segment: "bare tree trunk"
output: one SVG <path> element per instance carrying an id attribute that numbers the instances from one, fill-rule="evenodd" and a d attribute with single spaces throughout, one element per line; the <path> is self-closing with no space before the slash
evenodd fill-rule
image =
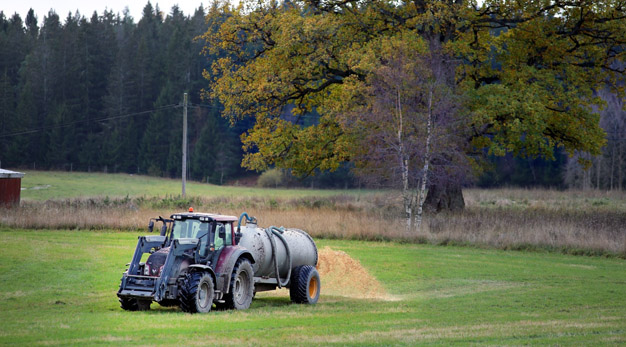
<path id="1" fill-rule="evenodd" d="M 591 170 L 587 169 L 583 169 L 583 190 L 589 190 L 591 187 Z M 588 153 L 584 156 L 588 159 L 586 160 L 591 160 L 591 154 Z"/>
<path id="2" fill-rule="evenodd" d="M 409 176 L 408 159 L 404 149 L 403 136 L 403 118 L 401 106 L 400 90 L 398 87 L 397 94 L 397 99 L 396 108 L 398 119 L 398 125 L 397 138 L 399 149 L 399 156 L 401 168 L 402 186 L 403 184 L 402 192 L 406 223 L 406 231 L 410 233 L 412 226 L 412 200 L 411 193 L 409 189 Z"/>
<path id="3" fill-rule="evenodd" d="M 455 211 L 464 209 L 465 205 L 463 196 L 461 186 L 455 183 L 448 183 L 446 184 L 438 184 L 430 185 L 424 203 L 424 207 L 427 211 L 438 212 L 446 210 L 451 211 Z"/>
<path id="4" fill-rule="evenodd" d="M 618 145 L 618 189 L 621 191 L 623 187 L 623 169 L 624 171 L 623 162 L 623 140 L 620 139 L 620 141 Z"/>
<path id="5" fill-rule="evenodd" d="M 616 146 L 614 143 L 611 147 L 611 162 L 610 185 L 610 189 L 613 190 L 614 188 L 614 182 L 615 162 L 615 158 Z M 615 125 L 614 129 L 614 133 L 617 133 L 617 129 Z"/>
<path id="6" fill-rule="evenodd" d="M 601 154 L 597 156 L 596 157 L 596 189 L 599 190 L 600 190 L 600 182 L 601 170 L 602 158 L 602 154 Z"/>
<path id="7" fill-rule="evenodd" d="M 535 170 L 532 159 L 530 157 L 527 159 L 529 166 L 533 179 L 533 182 L 537 182 L 537 178 Z"/>
<path id="8" fill-rule="evenodd" d="M 422 216 L 423 210 L 423 206 L 425 198 L 426 184 L 427 180 L 430 161 L 430 146 L 431 138 L 432 116 L 432 108 L 433 92 L 432 85 L 429 92 L 428 107 L 427 132 L 426 143 L 426 147 L 424 159 L 423 173 L 422 174 L 421 185 L 419 199 L 419 204 L 417 214 L 416 227 L 419 233 L 421 229 Z"/>
<path id="9" fill-rule="evenodd" d="M 417 205 L 418 207 L 419 201 L 418 203 L 419 194 L 418 189 L 420 182 L 416 182 L 416 186 L 409 190 L 411 207 L 411 227 L 412 227 L 411 231 L 412 233 L 415 229 L 417 220 L 416 219 Z"/>
<path id="10" fill-rule="evenodd" d="M 611 156 L 610 175 L 610 189 L 613 190 L 614 188 L 614 175 L 615 157 L 615 148 L 612 148 L 611 152 Z"/>

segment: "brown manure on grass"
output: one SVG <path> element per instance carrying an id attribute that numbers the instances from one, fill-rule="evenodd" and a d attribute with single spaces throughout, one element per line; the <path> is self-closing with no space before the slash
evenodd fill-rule
<path id="1" fill-rule="evenodd" d="M 399 299 L 389 295 L 375 277 L 368 273 L 366 269 L 361 265 L 359 261 L 351 257 L 345 252 L 333 249 L 328 246 L 318 250 L 318 262 L 317 269 L 319 273 L 321 282 L 321 292 L 320 301 L 324 301 L 326 296 L 336 296 L 360 299 L 369 299 L 391 301 L 395 301 Z M 289 296 L 289 290 L 284 288 L 279 290 L 264 292 L 257 294 L 257 297 L 282 297 Z"/>
<path id="2" fill-rule="evenodd" d="M 353 298 L 365 299 L 394 300 L 385 290 L 375 277 L 368 273 L 358 260 L 352 258 L 346 253 L 342 251 L 334 250 L 329 247 L 324 247 L 317 252 L 319 257 L 317 267 L 322 284 L 321 295 L 341 296 Z"/>

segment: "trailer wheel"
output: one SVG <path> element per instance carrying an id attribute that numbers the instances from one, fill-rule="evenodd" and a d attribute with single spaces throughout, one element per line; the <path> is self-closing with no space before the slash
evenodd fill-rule
<path id="1" fill-rule="evenodd" d="M 249 308 L 254 295 L 254 278 L 252 266 L 248 260 L 244 258 L 240 258 L 237 262 L 233 270 L 230 285 L 230 292 L 224 295 L 225 304 L 225 308 L 241 310 Z"/>
<path id="2" fill-rule="evenodd" d="M 296 267 L 292 270 L 292 274 L 290 288 L 290 297 L 292 302 L 302 304 L 314 304 L 318 302 L 321 287 L 321 283 L 318 271 L 312 265 L 304 265 Z"/>
<path id="3" fill-rule="evenodd" d="M 185 312 L 194 313 L 208 313 L 211 309 L 215 295 L 214 290 L 214 283 L 212 277 L 208 273 L 200 272 L 193 272 L 186 275 L 180 292 L 179 301 L 180 308 Z"/>
<path id="4" fill-rule="evenodd" d="M 145 311 L 150 309 L 151 300 L 141 300 L 134 298 L 119 298 L 120 306 L 123 309 L 129 311 Z"/>

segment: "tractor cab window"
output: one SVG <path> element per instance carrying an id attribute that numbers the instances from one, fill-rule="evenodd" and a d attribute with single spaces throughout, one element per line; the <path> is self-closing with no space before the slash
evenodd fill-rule
<path id="1" fill-rule="evenodd" d="M 225 226 L 225 241 L 224 239 L 225 245 L 232 245 L 232 223 L 226 223 Z"/>
<path id="2" fill-rule="evenodd" d="M 189 238 L 199 238 L 198 250 L 201 257 L 206 257 L 208 253 L 209 233 L 209 229 L 212 223 L 205 222 L 195 219 L 189 219 L 185 220 L 179 220 L 175 221 L 172 233 L 172 239 Z"/>
<path id="3" fill-rule="evenodd" d="M 228 246 L 233 244 L 232 241 L 232 223 L 224 223 L 218 222 L 216 225 L 216 229 L 214 242 L 216 250 L 224 246 Z M 224 238 L 220 237 L 220 231 L 223 231 Z"/>
<path id="4" fill-rule="evenodd" d="M 220 237 L 220 233 L 224 233 L 226 229 L 225 228 L 224 224 L 218 222 L 216 225 L 215 238 L 214 240 L 215 250 L 217 250 L 223 247 L 225 242 L 224 238 Z"/>
<path id="5" fill-rule="evenodd" d="M 174 223 L 172 234 L 172 239 L 187 238 L 200 238 L 207 234 L 209 229 L 209 223 L 203 222 L 199 220 L 195 219 L 188 219 L 186 220 L 179 220 Z"/>
<path id="6" fill-rule="evenodd" d="M 209 233 L 210 223 L 200 223 L 197 233 L 195 235 L 196 238 L 199 238 L 199 246 L 198 244 L 199 255 L 202 257 L 206 257 L 208 253 L 208 248 Z"/>

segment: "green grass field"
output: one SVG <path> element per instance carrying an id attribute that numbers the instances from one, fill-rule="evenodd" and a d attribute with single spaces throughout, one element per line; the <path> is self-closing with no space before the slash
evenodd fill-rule
<path id="1" fill-rule="evenodd" d="M 42 200 L 87 197 L 103 197 L 107 196 L 111 198 L 144 196 L 148 197 L 172 195 L 177 196 L 181 194 L 181 180 L 157 178 L 148 176 L 124 174 L 106 174 L 102 173 L 25 171 L 26 175 L 22 180 L 22 187 L 21 198 L 27 200 Z M 188 181 L 186 189 L 187 195 L 206 198 L 221 197 L 266 197 L 297 198 L 311 196 L 325 197 L 341 194 L 356 195 L 373 193 L 368 190 L 331 190 L 309 189 L 269 189 L 240 186 L 222 186 Z"/>
<path id="2" fill-rule="evenodd" d="M 382 344 L 552 344 L 587 344 L 614 345 L 626 343 L 626 261 L 615 258 L 585 257 L 555 254 L 373 242 L 318 240 L 318 246 L 342 250 L 361 262 L 395 300 L 391 301 L 355 299 L 339 296 L 323 296 L 316 306 L 292 305 L 287 297 L 264 297 L 255 299 L 251 308 L 245 311 L 212 312 L 206 315 L 188 315 L 175 308 L 161 308 L 155 303 L 149 312 L 126 312 L 120 309 L 115 295 L 124 266 L 130 259 L 136 243 L 137 232 L 35 231 L 0 228 L 3 250 L 0 254 L 0 345 L 64 344 L 174 344 L 178 345 L 233 344 L 325 345 L 332 343 L 347 345 Z"/>
<path id="3" fill-rule="evenodd" d="M 565 255 L 552 252 L 524 252 L 482 248 L 317 239 L 318 247 L 344 251 L 359 261 L 384 288 L 386 300 L 358 299 L 358 284 L 326 288 L 322 276 L 322 297 L 316 306 L 292 305 L 286 296 L 259 295 L 248 311 L 211 312 L 207 315 L 188 315 L 175 308 L 163 308 L 154 303 L 150 312 L 127 312 L 120 309 L 115 295 L 124 266 L 131 259 L 139 232 L 82 230 L 78 231 L 54 230 L 27 230 L 8 227 L 10 219 L 21 213 L 20 218 L 32 219 L 31 212 L 52 219 L 98 220 L 101 213 L 107 222 L 122 212 L 103 205 L 103 198 L 137 198 L 174 197 L 180 194 L 180 181 L 133 175 L 27 171 L 22 183 L 22 198 L 27 204 L 20 210 L 4 209 L 0 215 L 0 238 L 4 246 L 0 256 L 0 345 L 153 344 L 183 345 L 230 344 L 262 345 L 275 344 L 309 345 L 472 344 L 512 345 L 529 344 L 587 344 L 610 345 L 626 344 L 626 263 L 625 259 Z M 531 226 L 538 241 L 554 228 L 568 228 L 592 241 L 600 238 L 598 231 L 621 233 L 620 218 L 609 219 L 615 223 L 571 219 L 582 211 L 610 212 L 619 217 L 623 213 L 626 195 L 612 192 L 564 192 L 533 190 L 467 190 L 468 213 L 442 216 L 446 221 L 444 232 L 458 224 L 462 236 L 468 233 L 468 226 L 479 225 L 469 235 L 475 238 L 490 231 L 489 226 L 500 223 L 504 229 L 492 230 L 500 239 L 506 230 L 511 237 L 522 237 L 521 229 Z M 248 198 L 266 198 L 259 201 L 263 221 L 275 213 L 270 200 L 276 199 L 289 209 L 274 216 L 279 222 L 297 226 L 317 215 L 316 225 L 330 230 L 336 224 L 343 233 L 346 216 L 354 214 L 361 219 L 383 207 L 369 203 L 380 195 L 383 202 L 393 193 L 364 190 L 267 189 L 213 185 L 190 182 L 187 191 L 189 196 L 240 202 Z M 358 197 L 349 201 L 340 215 L 330 218 L 334 208 L 294 207 L 288 204 L 291 199 L 332 197 L 338 195 Z M 86 204 L 48 204 L 41 201 L 74 198 L 98 198 L 97 207 Z M 516 225 L 506 216 L 521 209 L 528 217 Z M 153 212 L 147 204 L 129 215 Z M 618 238 L 609 245 L 624 243 Z M 551 218 L 534 220 L 542 214 Z M 595 228 L 606 224 L 606 231 Z"/>

